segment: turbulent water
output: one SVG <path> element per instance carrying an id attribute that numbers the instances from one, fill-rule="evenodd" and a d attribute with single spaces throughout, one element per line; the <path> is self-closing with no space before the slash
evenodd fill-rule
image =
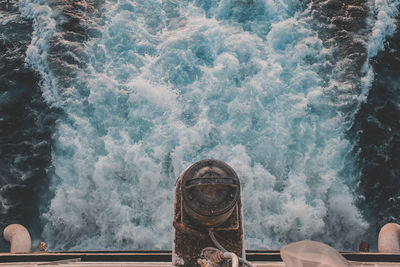
<path id="1" fill-rule="evenodd" d="M 246 247 L 259 249 L 278 248 L 290 242 L 307 239 L 324 242 L 338 249 L 357 250 L 360 240 L 367 240 L 375 247 L 378 230 L 385 222 L 399 222 L 400 133 L 400 61 L 399 0 L 322 1 L 270 0 L 111 0 L 107 1 L 27 0 L 0 0 L 0 129 L 1 227 L 11 223 L 23 223 L 30 231 L 35 243 L 45 239 L 51 250 L 90 249 L 171 249 L 173 195 L 176 179 L 183 170 L 198 160 L 212 158 L 223 160 L 234 168 L 241 179 Z M 3 239 L 0 249 L 7 250 L 7 245 Z"/>

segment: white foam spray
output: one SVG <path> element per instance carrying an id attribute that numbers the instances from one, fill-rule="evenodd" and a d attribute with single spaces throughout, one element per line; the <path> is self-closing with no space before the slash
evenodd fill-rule
<path id="1" fill-rule="evenodd" d="M 363 87 L 363 100 L 365 100 L 368 93 L 368 91 L 371 86 L 374 79 L 374 71 L 370 61 L 381 51 L 384 49 L 385 42 L 387 37 L 392 36 L 395 32 L 397 28 L 396 23 L 396 18 L 399 14 L 399 9 L 400 1 L 371 0 L 370 21 L 372 28 L 371 33 L 369 37 L 367 49 L 368 53 L 368 58 L 364 66 L 366 74 L 362 79 Z"/>
<path id="2" fill-rule="evenodd" d="M 292 241 L 312 239 L 328 243 L 339 249 L 354 249 L 367 226 L 354 204 L 351 190 L 340 175 L 351 147 L 344 134 L 343 115 L 331 108 L 325 89 L 333 78 L 329 73 L 321 74 L 321 69 L 330 69 L 329 53 L 308 21 L 309 10 L 304 11 L 299 1 L 245 1 L 137 1 L 123 0 L 106 2 L 104 8 L 104 23 L 98 26 L 101 36 L 87 41 L 84 45 L 89 61 L 85 68 L 76 67 L 77 79 L 72 87 L 60 88 L 46 60 L 49 39 L 56 29 L 57 12 L 46 5 L 44 1 L 21 0 L 21 12 L 34 20 L 35 33 L 27 57 L 30 64 L 40 71 L 44 80 L 43 89 L 46 100 L 63 108 L 67 116 L 58 121 L 54 139 L 53 163 L 56 175 L 53 179 L 55 194 L 47 213 L 43 215 L 44 231 L 43 236 L 52 249 L 158 249 L 171 247 L 173 193 L 175 180 L 186 167 L 200 159 L 213 158 L 225 161 L 235 169 L 242 181 L 246 240 L 247 248 L 277 248 Z"/>

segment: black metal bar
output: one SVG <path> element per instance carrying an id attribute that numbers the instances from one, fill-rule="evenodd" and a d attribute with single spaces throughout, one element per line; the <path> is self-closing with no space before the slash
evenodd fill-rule
<path id="1" fill-rule="evenodd" d="M 228 177 L 200 177 L 202 178 L 197 178 L 186 181 L 185 186 L 186 189 L 196 186 L 215 184 L 225 185 L 235 187 L 239 186 L 238 185 L 235 179 Z"/>
<path id="2" fill-rule="evenodd" d="M 83 262 L 171 262 L 172 259 L 170 250 L 155 251 L 86 251 L 56 252 L 40 253 L 18 254 L 0 253 L 0 263 L 13 262 L 47 262 L 65 260 L 79 259 Z M 400 263 L 400 254 L 363 253 L 353 252 L 340 252 L 347 260 L 362 262 L 387 262 Z M 278 250 L 246 250 L 246 259 L 252 262 L 263 261 L 282 261 Z"/>

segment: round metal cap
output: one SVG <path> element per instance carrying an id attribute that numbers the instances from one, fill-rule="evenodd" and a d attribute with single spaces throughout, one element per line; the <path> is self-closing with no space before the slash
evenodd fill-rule
<path id="1" fill-rule="evenodd" d="M 193 218 L 197 220 L 201 223 L 208 226 L 212 226 L 223 223 L 231 214 L 240 196 L 240 182 L 234 170 L 228 165 L 222 161 L 211 159 L 207 159 L 198 162 L 189 167 L 181 176 L 181 187 L 184 209 Z"/>

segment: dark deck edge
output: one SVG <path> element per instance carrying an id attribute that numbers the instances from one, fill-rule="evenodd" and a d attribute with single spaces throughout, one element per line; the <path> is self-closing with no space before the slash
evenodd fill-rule
<path id="1" fill-rule="evenodd" d="M 172 258 L 171 251 L 165 250 L 160 251 L 84 251 L 36 253 L 18 254 L 0 253 L 0 263 L 15 262 L 48 262 L 64 260 L 79 259 L 83 262 L 171 262 Z M 400 262 L 400 254 L 363 253 L 353 252 L 340 252 L 347 260 L 363 262 Z M 271 251 L 253 250 L 246 250 L 246 256 L 247 260 L 255 262 L 262 261 L 282 261 L 278 250 Z"/>

